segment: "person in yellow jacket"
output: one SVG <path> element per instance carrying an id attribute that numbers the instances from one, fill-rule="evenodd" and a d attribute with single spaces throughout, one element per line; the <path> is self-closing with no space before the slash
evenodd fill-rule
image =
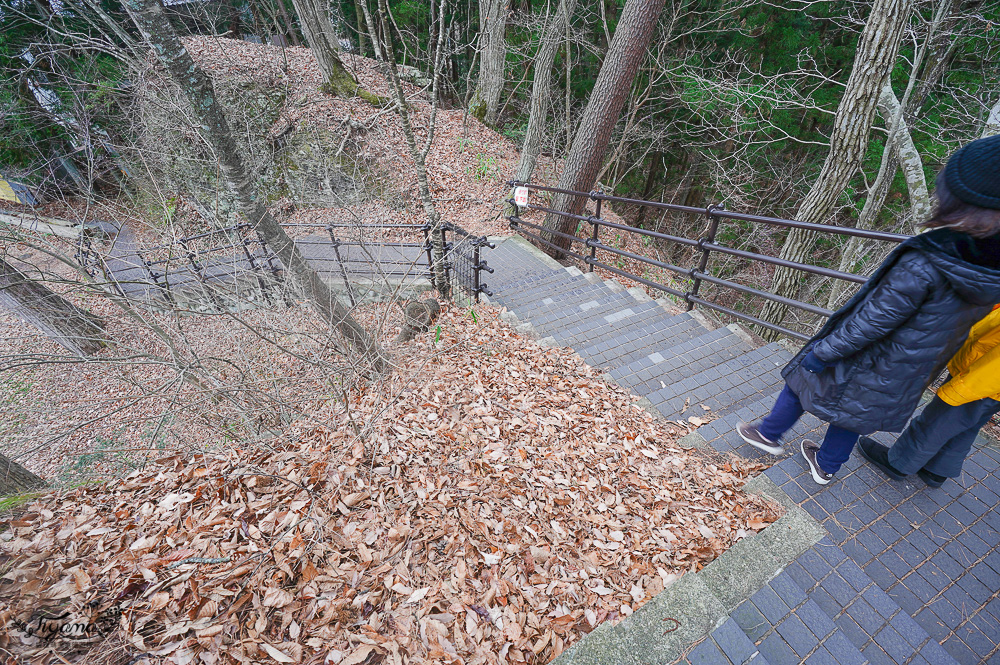
<path id="1" fill-rule="evenodd" d="M 891 478 L 900 479 L 915 472 L 930 487 L 940 487 L 946 479 L 959 477 L 964 462 L 980 430 L 1000 409 L 1000 306 L 973 327 L 967 341 L 949 363 L 950 379 L 937 391 L 937 395 L 921 414 L 914 418 L 890 449 L 867 437 L 859 441 L 860 453 Z"/>

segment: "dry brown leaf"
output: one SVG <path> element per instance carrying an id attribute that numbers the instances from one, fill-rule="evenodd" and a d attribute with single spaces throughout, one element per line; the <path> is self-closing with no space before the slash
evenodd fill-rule
<path id="1" fill-rule="evenodd" d="M 269 656 L 280 663 L 290 663 L 295 662 L 295 659 L 289 656 L 266 642 L 261 642 L 260 645 Z"/>

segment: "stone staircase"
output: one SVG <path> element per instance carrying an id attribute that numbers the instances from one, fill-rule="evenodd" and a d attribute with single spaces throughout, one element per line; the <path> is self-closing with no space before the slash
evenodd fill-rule
<path id="1" fill-rule="evenodd" d="M 1000 663 L 1000 519 L 993 517 L 1000 502 L 1000 484 L 990 472 L 1000 459 L 996 448 L 983 444 L 969 460 L 963 479 L 940 490 L 926 490 L 921 482 L 890 482 L 854 456 L 831 485 L 821 488 L 812 482 L 797 450 L 802 437 L 821 439 L 824 425 L 808 414 L 789 435 L 784 458 L 764 457 L 774 466 L 747 485 L 747 491 L 763 494 L 786 506 L 786 516 L 755 536 L 744 539 L 703 570 L 686 575 L 617 625 L 603 624 L 554 661 L 560 665 L 614 665 L 674 663 L 789 665 L 794 663 L 938 665 Z M 490 253 L 492 302 L 507 308 L 503 316 L 521 332 L 537 337 L 542 345 L 571 347 L 591 366 L 605 370 L 605 379 L 630 389 L 649 412 L 673 420 L 710 416 L 713 420 L 684 439 L 683 444 L 754 459 L 762 455 L 735 436 L 736 421 L 752 421 L 768 412 L 782 386 L 780 371 L 796 350 L 788 343 L 763 344 L 738 325 L 720 326 L 699 312 L 683 312 L 667 300 L 653 300 L 643 291 L 559 265 L 517 237 L 493 239 L 498 248 Z"/>

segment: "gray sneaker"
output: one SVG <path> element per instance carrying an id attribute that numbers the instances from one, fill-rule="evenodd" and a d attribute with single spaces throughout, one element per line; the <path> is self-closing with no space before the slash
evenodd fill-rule
<path id="1" fill-rule="evenodd" d="M 802 454 L 809 466 L 813 480 L 818 484 L 825 485 L 829 483 L 833 478 L 834 474 L 825 472 L 819 465 L 816 459 L 816 455 L 821 447 L 815 442 L 808 439 L 803 439 L 801 446 L 801 450 Z"/>
<path id="2" fill-rule="evenodd" d="M 736 431 L 743 440 L 758 449 L 773 455 L 780 455 L 785 451 L 779 442 L 772 441 L 761 435 L 757 428 L 741 421 L 737 423 Z"/>

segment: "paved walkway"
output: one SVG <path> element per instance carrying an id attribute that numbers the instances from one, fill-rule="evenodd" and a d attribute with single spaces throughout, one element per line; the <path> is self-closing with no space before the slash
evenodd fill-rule
<path id="1" fill-rule="evenodd" d="M 800 454 L 789 453 L 764 474 L 824 527 L 827 536 L 736 609 L 731 617 L 770 665 L 800 663 L 963 663 L 1000 663 L 1000 511 L 1000 478 L 994 476 L 1000 457 L 996 444 L 981 437 L 958 482 L 949 481 L 940 489 L 929 489 L 917 477 L 903 482 L 889 480 L 855 453 L 830 485 L 822 487 L 814 483 Z M 752 457 L 767 457 L 741 441 L 732 430 L 738 418 L 751 420 L 764 414 L 776 396 L 697 430 L 715 449 Z M 717 655 L 733 630 L 724 624 L 690 654 L 690 663 L 746 663 Z M 821 440 L 826 425 L 808 416 L 785 447 L 796 452 L 803 437 Z M 879 434 L 875 438 L 890 446 L 895 435 Z"/>
<path id="2" fill-rule="evenodd" d="M 695 583 L 699 616 L 712 615 L 699 634 L 689 633 L 678 650 L 649 627 L 695 605 L 680 605 L 669 589 L 613 628 L 597 630 L 555 661 L 561 665 L 682 663 L 719 665 L 866 664 L 938 665 L 1000 663 L 1000 480 L 994 474 L 1000 458 L 996 444 L 980 438 L 959 482 L 948 481 L 942 489 L 929 489 L 916 477 L 907 482 L 889 481 L 855 454 L 829 486 L 815 485 L 797 448 L 803 436 L 821 440 L 825 425 L 808 414 L 790 434 L 785 457 L 774 459 L 741 442 L 734 430 L 737 420 L 753 421 L 771 409 L 782 383 L 778 373 L 792 352 L 780 343 L 755 348 L 751 337 L 736 325 L 714 329 L 706 320 L 578 271 L 560 268 L 518 239 L 506 239 L 485 257 L 496 270 L 489 283 L 497 301 L 508 307 L 513 322 L 547 343 L 573 347 L 587 362 L 608 372 L 607 377 L 645 397 L 647 407 L 669 418 L 680 418 L 688 405 L 707 404 L 718 418 L 687 438 L 689 443 L 774 463 L 764 475 L 775 484 L 771 493 L 789 506 L 790 517 L 808 514 L 815 536 L 772 570 L 763 568 L 781 557 L 768 549 L 784 535 L 773 530 L 787 527 L 784 519 L 754 537 L 761 561 L 743 561 L 749 568 L 745 578 L 712 570 L 719 560 L 698 574 L 712 584 Z M 756 578 L 753 566 L 765 575 L 746 592 L 738 586 Z M 890 445 L 894 434 L 874 437 Z M 717 580 L 731 579 L 729 588 L 721 588 Z"/>

